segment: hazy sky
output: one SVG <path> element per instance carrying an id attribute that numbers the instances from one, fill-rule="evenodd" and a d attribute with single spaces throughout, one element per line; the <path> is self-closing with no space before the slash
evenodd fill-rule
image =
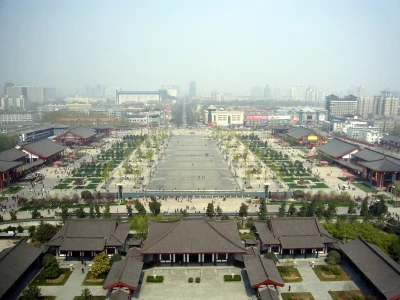
<path id="1" fill-rule="evenodd" d="M 378 0 L 289 1 L 219 0 L 143 1 L 29 0 L 0 0 L 0 84 L 9 81 L 19 84 L 53 86 L 68 91 L 81 90 L 85 84 L 102 84 L 112 87 L 118 86 L 125 90 L 158 89 L 161 85 L 176 84 L 187 92 L 190 80 L 196 80 L 198 92 L 206 92 L 212 89 L 249 93 L 251 86 L 269 84 L 274 88 L 277 84 L 286 89 L 299 83 L 337 90 L 346 89 L 351 86 L 364 85 L 368 91 L 374 92 L 388 87 L 400 91 L 400 1 Z"/>

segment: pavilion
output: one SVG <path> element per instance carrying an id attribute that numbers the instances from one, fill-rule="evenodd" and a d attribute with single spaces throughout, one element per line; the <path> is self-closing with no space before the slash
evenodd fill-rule
<path id="1" fill-rule="evenodd" d="M 140 251 L 146 261 L 152 261 L 158 264 L 169 264 L 173 265 L 175 263 L 187 265 L 189 263 L 213 263 L 214 265 L 218 263 L 233 263 L 235 258 L 235 254 L 246 254 L 247 252 L 238 234 L 236 221 L 232 220 L 224 221 L 216 221 L 203 218 L 184 218 L 179 220 L 167 222 L 159 221 L 150 221 L 148 237 L 143 247 Z"/>

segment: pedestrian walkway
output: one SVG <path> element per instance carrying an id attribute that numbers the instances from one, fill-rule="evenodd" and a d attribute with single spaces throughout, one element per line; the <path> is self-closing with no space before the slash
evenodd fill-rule
<path id="1" fill-rule="evenodd" d="M 80 296 L 83 289 L 88 288 L 91 292 L 93 296 L 105 296 L 107 292 L 106 290 L 103 290 L 102 286 L 82 286 L 82 284 L 89 268 L 87 265 L 83 274 L 82 272 L 82 266 L 80 262 L 66 262 L 66 261 L 59 265 L 62 267 L 68 267 L 71 263 L 73 266 L 73 271 L 66 283 L 62 286 L 39 286 L 40 289 L 43 296 L 57 296 L 57 300 L 71 300 L 76 296 Z"/>

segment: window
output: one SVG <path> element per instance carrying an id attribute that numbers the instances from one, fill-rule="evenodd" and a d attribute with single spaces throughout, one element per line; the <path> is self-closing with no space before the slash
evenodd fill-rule
<path id="1" fill-rule="evenodd" d="M 170 254 L 161 254 L 161 261 L 169 261 L 170 259 Z"/>

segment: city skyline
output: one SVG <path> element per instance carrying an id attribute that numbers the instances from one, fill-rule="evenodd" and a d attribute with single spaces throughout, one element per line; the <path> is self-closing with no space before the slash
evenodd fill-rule
<path id="1" fill-rule="evenodd" d="M 400 20 L 397 16 L 400 9 L 399 1 L 350 1 L 317 1 L 276 3 L 267 1 L 255 1 L 250 4 L 238 1 L 189 3 L 182 1 L 151 1 L 144 3 L 134 2 L 54 1 L 44 0 L 25 2 L 5 0 L 0 3 L 0 26 L 7 29 L 0 33 L 3 44 L 0 63 L 3 67 L 0 73 L 0 83 L 11 82 L 35 86 L 51 86 L 70 94 L 88 83 L 92 85 L 100 83 L 109 87 L 120 87 L 126 90 L 154 90 L 166 82 L 172 82 L 182 88 L 182 94 L 189 94 L 189 81 L 197 81 L 197 94 L 214 90 L 229 91 L 236 94 L 248 94 L 252 86 L 269 84 L 272 89 L 278 86 L 288 89 L 300 83 L 334 91 L 346 90 L 350 86 L 365 86 L 372 96 L 385 89 L 400 90 L 400 64 L 397 53 L 400 53 Z"/>

